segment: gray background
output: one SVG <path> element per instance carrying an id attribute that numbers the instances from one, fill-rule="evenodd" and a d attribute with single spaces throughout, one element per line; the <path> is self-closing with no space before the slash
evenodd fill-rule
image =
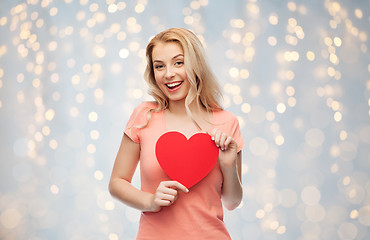
<path id="1" fill-rule="evenodd" d="M 238 116 L 246 145 L 243 151 L 243 177 L 244 196 L 242 205 L 234 211 L 225 211 L 225 221 L 233 239 L 369 239 L 370 213 L 370 129 L 369 0 L 333 0 L 289 1 L 268 0 L 228 1 L 202 0 L 186 1 L 162 0 L 150 1 L 28 0 L 28 1 L 0 1 L 0 239 L 135 239 L 140 213 L 111 198 L 107 189 L 110 173 L 125 125 L 134 107 L 144 100 L 150 100 L 143 77 L 145 65 L 144 50 L 149 39 L 160 31 L 172 27 L 185 27 L 195 32 L 204 43 L 210 63 L 221 84 L 224 94 L 223 106 Z M 139 172 L 134 178 L 134 184 L 139 187 Z"/>

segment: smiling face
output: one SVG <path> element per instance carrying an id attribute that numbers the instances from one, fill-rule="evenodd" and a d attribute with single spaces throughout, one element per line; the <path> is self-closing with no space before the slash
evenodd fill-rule
<path id="1" fill-rule="evenodd" d="M 158 86 L 164 94 L 168 97 L 169 101 L 178 101 L 185 100 L 190 88 L 190 84 L 188 80 L 184 63 L 184 53 L 181 47 L 178 43 L 174 42 L 159 42 L 153 49 L 152 53 L 152 57 L 154 73 L 155 80 Z"/>

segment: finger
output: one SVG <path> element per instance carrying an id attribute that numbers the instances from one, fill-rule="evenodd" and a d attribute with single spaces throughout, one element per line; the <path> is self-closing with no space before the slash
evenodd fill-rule
<path id="1" fill-rule="evenodd" d="M 218 130 L 219 129 L 215 128 L 212 130 L 212 135 L 215 135 Z"/>
<path id="2" fill-rule="evenodd" d="M 166 206 L 170 206 L 172 204 L 171 201 L 162 199 L 155 199 L 154 201 L 156 205 L 161 207 Z"/>
<path id="3" fill-rule="evenodd" d="M 173 187 L 169 186 L 161 186 L 163 187 L 159 187 L 158 190 L 160 192 L 164 194 L 175 195 L 177 194 L 177 190 Z"/>
<path id="4" fill-rule="evenodd" d="M 167 189 L 174 189 L 175 187 L 175 185 L 176 181 L 162 181 L 159 185 L 158 189 L 161 188 L 162 190 Z"/>
<path id="5" fill-rule="evenodd" d="M 176 181 L 173 181 L 170 183 L 174 185 L 171 185 L 175 187 L 175 188 L 187 193 L 188 192 L 190 191 L 182 184 Z"/>
<path id="6" fill-rule="evenodd" d="M 228 137 L 226 134 L 222 133 L 220 136 L 220 147 L 222 151 L 225 150 L 225 149 L 227 145 L 225 144 Z"/>
<path id="7" fill-rule="evenodd" d="M 163 200 L 170 201 L 168 202 L 173 203 L 176 199 L 176 195 L 178 194 L 174 195 L 168 194 L 163 194 L 161 199 Z"/>
<path id="8" fill-rule="evenodd" d="M 162 182 L 161 182 L 158 187 L 155 193 L 155 199 L 166 200 L 173 200 L 176 196 L 178 193 L 176 189 L 170 188 L 172 187 L 168 184 L 170 183 Z"/>
<path id="9" fill-rule="evenodd" d="M 158 200 L 163 201 L 161 200 L 172 202 L 174 202 L 177 196 L 176 196 L 177 194 L 177 190 L 175 195 L 162 193 L 163 192 L 157 192 L 155 196 L 155 199 Z"/>
<path id="10" fill-rule="evenodd" d="M 215 128 L 211 131 L 208 131 L 208 133 L 211 137 L 214 142 L 216 131 L 217 133 L 217 128 Z"/>
<path id="11" fill-rule="evenodd" d="M 229 136 L 228 136 L 225 141 L 224 144 L 224 150 L 230 149 L 229 148 L 230 144 L 234 143 L 233 142 L 233 138 Z"/>
<path id="12" fill-rule="evenodd" d="M 214 140 L 216 144 L 217 147 L 220 147 L 220 144 L 222 132 L 218 130 L 217 130 L 214 137 L 215 139 Z"/>
<path id="13" fill-rule="evenodd" d="M 230 137 L 231 139 L 229 144 L 228 145 L 228 149 L 232 148 L 232 149 L 237 151 L 238 147 L 238 145 L 234 138 Z"/>
<path id="14" fill-rule="evenodd" d="M 157 193 L 157 196 L 156 197 L 161 199 L 170 200 L 171 200 L 171 201 L 177 197 L 178 193 L 178 191 L 173 189 L 169 189 L 162 191 L 160 189 Z"/>

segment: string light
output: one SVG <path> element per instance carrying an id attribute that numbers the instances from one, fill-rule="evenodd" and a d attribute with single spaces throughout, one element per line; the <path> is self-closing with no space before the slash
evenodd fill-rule
<path id="1" fill-rule="evenodd" d="M 64 239 L 88 238 L 94 235 L 113 240 L 135 238 L 135 228 L 116 228 L 123 225 L 137 226 L 140 213 L 113 200 L 107 189 L 107 183 L 124 125 L 136 104 L 144 100 L 150 100 L 143 78 L 145 67 L 145 48 L 148 39 L 164 29 L 177 25 L 188 28 L 197 34 L 204 45 L 211 64 L 224 92 L 223 107 L 237 115 L 246 145 L 244 150 L 242 175 L 245 192 L 243 204 L 229 216 L 248 220 L 236 223 L 225 221 L 233 239 L 244 239 L 261 237 L 291 239 L 365 239 L 368 234 L 364 229 L 370 227 L 369 191 L 365 188 L 370 185 L 368 166 L 370 135 L 369 121 L 370 111 L 370 89 L 368 55 L 368 3 L 327 0 L 319 4 L 292 0 L 272 9 L 258 0 L 251 0 L 246 3 L 232 1 L 234 8 L 205 0 L 194 0 L 176 5 L 179 12 L 166 18 L 155 15 L 156 3 L 144 0 L 134 2 L 113 0 L 93 2 L 87 0 L 71 1 L 28 0 L 19 4 L 8 1 L 1 1 L 0 30 L 0 110 L 2 129 L 0 151 L 7 185 L 0 185 L 0 231 L 5 239 L 18 238 L 46 239 L 57 236 Z M 219 17 L 216 5 L 223 10 L 224 18 Z M 139 185 L 139 177 L 135 174 L 133 184 Z M 312 17 L 311 12 L 327 13 Z M 241 10 L 235 12 L 235 5 Z"/>

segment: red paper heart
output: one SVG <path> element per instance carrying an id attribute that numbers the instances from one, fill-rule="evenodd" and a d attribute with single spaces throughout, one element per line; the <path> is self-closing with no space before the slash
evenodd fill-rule
<path id="1" fill-rule="evenodd" d="M 167 132 L 159 138 L 156 144 L 156 156 L 159 163 L 162 168 L 171 179 L 179 182 L 188 188 L 191 187 L 200 181 L 212 170 L 216 163 L 219 155 L 219 150 L 212 140 L 210 135 L 203 133 L 198 133 L 192 136 L 189 140 L 182 134 L 178 132 Z"/>

